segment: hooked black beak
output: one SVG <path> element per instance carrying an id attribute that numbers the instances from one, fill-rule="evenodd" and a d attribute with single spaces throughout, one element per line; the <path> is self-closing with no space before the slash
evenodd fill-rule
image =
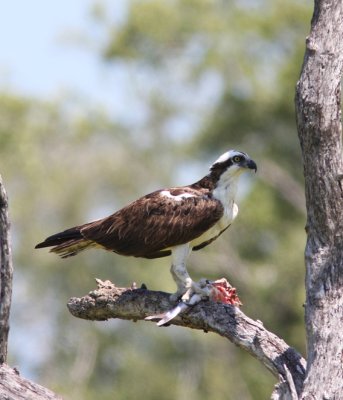
<path id="1" fill-rule="evenodd" d="M 255 162 L 251 159 L 250 158 L 247 162 L 246 167 L 250 169 L 255 170 L 255 174 L 257 171 L 257 166 Z"/>

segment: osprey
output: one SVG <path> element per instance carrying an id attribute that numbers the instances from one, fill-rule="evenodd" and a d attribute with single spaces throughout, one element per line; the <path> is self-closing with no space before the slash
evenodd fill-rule
<path id="1" fill-rule="evenodd" d="M 171 274 L 177 285 L 177 291 L 173 296 L 174 300 L 181 298 L 187 301 L 193 293 L 206 294 L 202 285 L 192 281 L 186 269 L 186 261 L 192 250 L 199 250 L 208 245 L 221 235 L 230 225 L 237 215 L 238 208 L 235 202 L 238 180 L 241 173 L 247 170 L 257 170 L 256 163 L 244 152 L 229 150 L 218 158 L 211 166 L 209 174 L 198 181 L 188 186 L 168 188 L 155 191 L 140 198 L 106 218 L 74 227 L 48 237 L 45 241 L 36 245 L 36 248 L 53 247 L 50 251 L 58 254 L 63 258 L 73 256 L 86 249 L 97 247 L 127 256 L 141 257 L 151 259 L 172 255 Z"/>

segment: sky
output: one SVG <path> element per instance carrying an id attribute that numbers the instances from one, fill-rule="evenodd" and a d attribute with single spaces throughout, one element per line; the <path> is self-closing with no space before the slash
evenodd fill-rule
<path id="1" fill-rule="evenodd" d="M 43 0 L 20 1 L 16 0 L 6 1 L 0 0 L 1 9 L 0 16 L 0 90 L 50 100 L 58 99 L 64 96 L 77 96 L 90 105 L 103 106 L 108 114 L 125 120 L 125 115 L 137 121 L 140 108 L 131 84 L 132 78 L 122 65 L 117 66 L 103 62 L 99 56 L 105 33 L 91 16 L 91 10 L 95 3 L 104 4 L 111 15 L 111 20 L 119 22 L 124 19 L 128 0 L 60 0 L 55 2 Z M 46 325 L 40 325 L 30 329 L 37 329 L 31 334 L 27 334 L 25 339 L 26 349 L 21 355 L 20 366 L 27 376 L 33 378 L 32 367 L 41 363 L 41 357 L 45 357 L 50 349 L 41 347 L 48 346 L 47 336 L 49 333 L 50 321 L 45 321 Z M 221 82 L 209 76 L 204 82 L 204 86 L 199 88 L 201 95 L 195 96 L 192 91 L 188 94 L 194 102 L 214 104 Z M 189 136 L 198 120 L 193 121 L 188 115 L 183 118 L 179 117 L 171 122 L 170 129 L 174 135 L 181 131 L 180 137 Z M 11 347 L 15 348 L 22 343 L 22 331 L 13 329 L 10 336 Z M 191 180 L 188 175 L 197 175 L 189 164 L 185 176 L 180 181 L 186 183 Z M 25 293 L 25 286 L 16 276 L 16 292 Z"/>
<path id="2" fill-rule="evenodd" d="M 96 0 L 61 0 L 54 2 L 43 0 L 17 1 L 0 1 L 1 8 L 0 17 L 0 91 L 14 92 L 20 96 L 27 96 L 50 100 L 70 95 L 83 96 L 90 105 L 101 105 L 114 114 L 124 114 L 127 97 L 127 79 L 122 70 L 106 65 L 99 56 L 99 51 L 76 40 L 81 34 L 87 36 L 100 48 L 101 44 L 101 31 L 90 15 L 90 11 Z M 39 365 L 49 352 L 49 331 L 51 334 L 51 320 L 41 320 L 39 324 L 28 324 L 25 331 L 25 346 L 23 346 L 23 331 L 12 321 L 13 328 L 10 337 L 10 349 L 22 348 L 17 355 L 21 370 L 27 378 L 35 379 L 34 368 Z M 109 10 L 120 20 L 124 16 L 126 0 L 117 0 L 109 6 Z M 14 277 L 14 293 L 21 293 L 23 298 L 27 298 L 27 283 L 22 281 L 18 273 Z M 12 303 L 11 317 L 14 317 L 16 307 L 26 306 L 18 302 L 18 295 Z M 102 0 L 103 5 L 111 1 Z"/>
<path id="3" fill-rule="evenodd" d="M 150 89 L 145 73 L 136 68 L 133 72 L 119 63 L 107 63 L 101 59 L 101 50 L 105 45 L 108 32 L 106 22 L 98 24 L 92 14 L 95 5 L 102 6 L 106 9 L 106 17 L 118 25 L 126 18 L 129 0 L 63 0 L 52 2 L 41 0 L 20 1 L 16 0 L 6 1 L 0 0 L 1 9 L 0 16 L 0 91 L 5 91 L 52 100 L 64 98 L 64 96 L 77 97 L 79 102 L 90 106 L 103 107 L 108 115 L 125 123 L 142 125 L 146 115 L 144 101 L 139 100 L 140 92 L 147 93 Z M 183 90 L 181 98 L 186 99 L 190 98 L 195 106 L 203 107 L 205 102 L 207 108 L 214 103 L 222 83 L 217 77 L 208 76 L 197 89 L 199 93 L 194 97 L 194 87 L 189 93 L 185 90 L 182 79 L 169 84 L 170 96 L 173 96 L 173 87 L 177 92 L 177 97 L 180 98 L 180 90 Z M 180 130 L 182 139 L 185 133 L 189 136 L 198 122 L 190 121 L 190 113 L 184 121 L 179 116 L 172 126 L 173 135 Z"/>
<path id="4" fill-rule="evenodd" d="M 57 98 L 65 94 L 72 93 L 84 98 L 86 102 L 101 104 L 114 110 L 120 108 L 123 103 L 118 96 L 122 89 L 123 76 L 122 71 L 109 68 L 100 60 L 99 53 L 91 47 L 101 47 L 102 31 L 91 16 L 92 6 L 96 3 L 105 4 L 113 15 L 120 21 L 124 14 L 127 2 L 123 0 L 109 1 L 79 0 L 51 2 L 44 0 L 36 0 L 24 1 L 12 0 L 10 1 L 0 1 L 1 6 L 0 21 L 0 89 L 43 98 Z M 87 36 L 91 43 L 80 43 L 81 35 Z M 116 85 L 116 91 L 111 90 L 112 85 Z"/>

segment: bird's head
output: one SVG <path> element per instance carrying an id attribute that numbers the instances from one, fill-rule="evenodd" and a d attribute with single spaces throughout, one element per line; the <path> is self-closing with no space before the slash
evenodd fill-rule
<path id="1" fill-rule="evenodd" d="M 248 170 L 252 170 L 257 171 L 257 165 L 246 153 L 234 150 L 229 150 L 218 158 L 212 165 L 210 168 L 211 173 L 217 176 L 217 180 L 223 177 L 232 178 L 237 177 L 243 172 Z"/>

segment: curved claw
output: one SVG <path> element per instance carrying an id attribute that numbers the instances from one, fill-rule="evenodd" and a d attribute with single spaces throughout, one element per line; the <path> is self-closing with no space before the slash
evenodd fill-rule
<path id="1" fill-rule="evenodd" d="M 167 323 L 181 313 L 188 309 L 189 305 L 183 302 L 180 302 L 177 306 L 170 310 L 164 313 L 154 315 L 146 317 L 145 320 L 149 320 L 160 319 L 157 323 L 157 326 L 161 326 Z"/>
<path id="2" fill-rule="evenodd" d="M 183 296 L 181 301 L 172 309 L 166 312 L 159 314 L 146 317 L 145 320 L 153 320 L 158 319 L 157 325 L 161 326 L 167 323 L 177 316 L 185 311 L 189 308 L 197 304 L 202 300 L 208 298 L 213 301 L 232 305 L 238 307 L 242 304 L 238 297 L 236 289 L 232 287 L 226 279 L 222 278 L 215 281 L 202 280 L 198 283 L 193 283 L 192 288 L 188 289 Z"/>

